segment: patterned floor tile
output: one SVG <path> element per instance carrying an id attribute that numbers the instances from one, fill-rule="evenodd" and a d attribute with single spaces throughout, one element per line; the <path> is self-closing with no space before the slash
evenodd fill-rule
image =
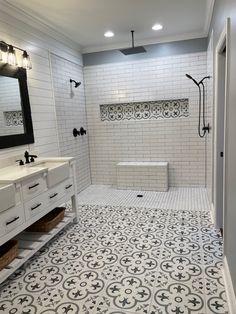
<path id="1" fill-rule="evenodd" d="M 223 243 L 220 233 L 212 226 L 209 213 L 205 211 L 182 210 L 172 210 L 152 208 L 108 205 L 86 205 L 80 205 L 81 219 L 78 224 L 72 224 L 65 228 L 4 283 L 0 287 L 0 314 L 62 314 L 66 313 L 103 314 L 132 314 L 136 313 L 145 314 L 208 314 L 212 313 L 223 314 L 228 312 L 222 273 L 222 251 Z"/>
<path id="2" fill-rule="evenodd" d="M 150 309 L 150 314 L 170 314 L 174 313 L 181 314 L 186 314 L 193 313 L 200 314 L 200 313 L 204 314 L 205 308 L 204 300 L 203 296 L 198 293 L 193 292 L 193 290 L 187 285 L 183 283 L 177 282 L 168 282 L 161 288 L 155 289 L 153 293 L 154 293 L 154 297 L 153 302 Z"/>
<path id="3" fill-rule="evenodd" d="M 111 302 L 111 306 L 119 310 L 129 310 L 136 313 L 144 313 L 148 314 L 149 312 L 150 304 L 152 296 L 152 291 L 147 285 L 144 281 L 144 276 L 143 278 L 132 276 L 124 277 L 118 281 L 113 281 L 107 286 L 106 293 Z"/>

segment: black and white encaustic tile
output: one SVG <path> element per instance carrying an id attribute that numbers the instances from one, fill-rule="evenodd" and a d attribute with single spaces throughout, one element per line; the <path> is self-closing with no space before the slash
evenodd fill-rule
<path id="1" fill-rule="evenodd" d="M 208 212 L 201 211 L 183 211 L 114 206 L 80 205 L 80 220 L 78 224 L 71 224 L 44 247 L 20 269 L 1 285 L 0 294 L 0 314 L 73 314 L 78 313 L 91 314 L 126 314 L 130 313 L 149 314 L 224 314 L 228 312 L 225 290 L 222 275 L 222 251 L 223 243 L 220 233 L 214 229 Z"/>

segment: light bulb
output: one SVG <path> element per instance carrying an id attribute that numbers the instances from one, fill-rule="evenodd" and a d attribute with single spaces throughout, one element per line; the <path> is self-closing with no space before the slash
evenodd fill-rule
<path id="1" fill-rule="evenodd" d="M 163 29 L 163 26 L 160 24 L 156 24 L 154 25 L 153 25 L 152 29 L 156 31 Z"/>
<path id="2" fill-rule="evenodd" d="M 32 66 L 30 58 L 26 51 L 24 51 L 22 55 L 22 67 L 29 70 L 30 69 L 32 69 Z"/>
<path id="3" fill-rule="evenodd" d="M 13 66 L 17 66 L 17 62 L 16 58 L 15 51 L 12 45 L 9 45 L 7 60 L 7 62 L 8 64 Z"/>
<path id="4" fill-rule="evenodd" d="M 8 48 L 6 43 L 1 41 L 0 44 L 0 62 L 2 62 L 6 63 L 7 61 L 7 56 Z"/>
<path id="5" fill-rule="evenodd" d="M 112 31 L 108 31 L 104 33 L 104 36 L 110 38 L 114 36 L 114 33 Z"/>

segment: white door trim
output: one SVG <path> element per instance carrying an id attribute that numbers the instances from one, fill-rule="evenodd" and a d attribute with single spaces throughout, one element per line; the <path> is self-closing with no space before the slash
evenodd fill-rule
<path id="1" fill-rule="evenodd" d="M 214 221 L 216 228 L 220 227 L 220 214 L 221 216 L 220 210 L 223 210 L 223 224 L 224 222 L 224 207 L 225 203 L 224 199 L 225 189 L 225 156 L 224 156 L 223 167 L 224 171 L 223 172 L 223 208 L 221 209 L 217 206 L 217 202 L 216 197 L 219 192 L 217 190 L 218 184 L 217 180 L 218 176 L 217 177 L 218 169 L 218 162 L 217 160 L 219 151 L 217 149 L 217 145 L 218 141 L 217 136 L 217 130 L 218 126 L 217 124 L 218 118 L 217 111 L 219 99 L 219 85 L 220 81 L 219 72 L 219 59 L 224 48 L 226 47 L 225 73 L 225 92 L 224 101 L 225 105 L 224 112 L 225 112 L 224 119 L 224 137 L 225 137 L 226 117 L 226 110 L 228 97 L 228 83 L 227 85 L 228 79 L 228 62 L 229 40 L 229 34 L 230 18 L 227 18 L 225 26 L 221 34 L 215 49 L 215 73 L 214 96 L 215 115 L 214 120 L 214 160 L 213 165 L 214 163 L 214 201 L 213 199 L 215 212 L 214 215 Z M 225 138 L 224 139 L 224 153 L 225 155 Z"/>

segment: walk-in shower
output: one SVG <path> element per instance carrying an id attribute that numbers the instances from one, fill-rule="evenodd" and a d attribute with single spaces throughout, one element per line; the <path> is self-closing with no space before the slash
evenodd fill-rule
<path id="1" fill-rule="evenodd" d="M 205 89 L 204 80 L 209 79 L 210 79 L 210 76 L 207 76 L 203 77 L 203 79 L 198 82 L 190 75 L 186 73 L 186 77 L 190 79 L 198 86 L 199 92 L 199 109 L 198 128 L 198 133 L 199 137 L 203 138 L 206 134 L 207 131 L 209 134 L 210 128 L 209 122 L 206 126 L 206 116 L 205 118 L 206 112 L 206 94 Z M 201 129 L 201 118 L 203 127 Z"/>

